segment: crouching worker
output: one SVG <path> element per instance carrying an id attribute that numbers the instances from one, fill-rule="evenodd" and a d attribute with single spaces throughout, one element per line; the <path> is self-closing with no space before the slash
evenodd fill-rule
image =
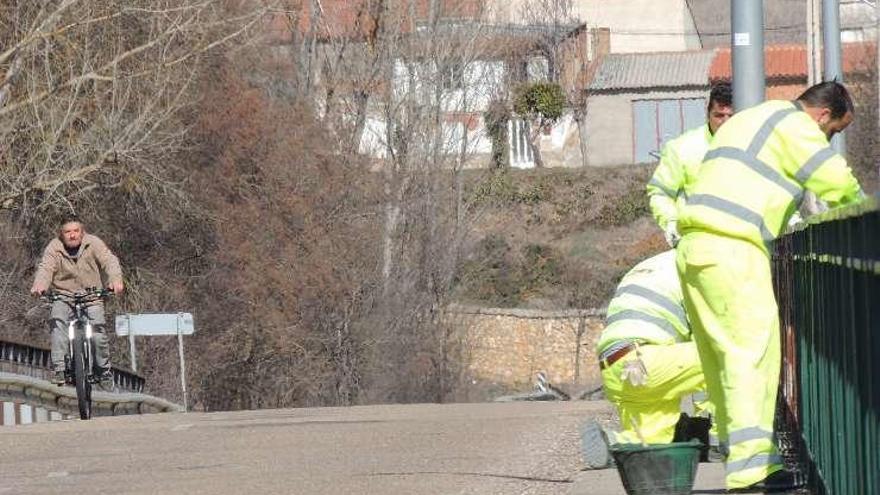
<path id="1" fill-rule="evenodd" d="M 643 261 L 630 270 L 621 281 L 607 311 L 606 326 L 600 336 L 597 348 L 606 398 L 617 406 L 622 431 L 609 439 L 613 443 L 638 443 L 642 440 L 654 444 L 683 440 L 674 437 L 681 414 L 681 398 L 692 394 L 703 397 L 703 401 L 695 401 L 696 413 L 710 412 L 711 406 L 705 399 L 706 384 L 696 346 L 692 339 L 687 317 L 683 305 L 683 296 L 675 264 L 675 251 L 670 250 Z"/>

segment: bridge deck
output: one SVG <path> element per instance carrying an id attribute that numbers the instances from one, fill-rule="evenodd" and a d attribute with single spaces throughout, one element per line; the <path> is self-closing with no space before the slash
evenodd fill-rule
<path id="1" fill-rule="evenodd" d="M 353 493 L 400 494 L 555 494 L 572 492 L 580 465 L 577 428 L 585 418 L 612 414 L 607 402 L 566 402 L 385 406 L 275 410 L 219 413 L 163 414 L 99 418 L 89 422 L 64 421 L 24 426 L 4 431 L 0 445 L 0 493 L 68 493 L 89 490 L 93 493 L 179 493 L 196 494 L 280 493 L 327 494 Z M 617 478 L 608 481 L 622 494 Z"/>

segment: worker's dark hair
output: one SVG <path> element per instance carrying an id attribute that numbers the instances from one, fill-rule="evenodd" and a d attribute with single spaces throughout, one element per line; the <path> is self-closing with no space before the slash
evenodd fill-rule
<path id="1" fill-rule="evenodd" d="M 711 109 L 714 102 L 721 106 L 728 107 L 732 106 L 733 101 L 733 97 L 731 85 L 725 82 L 720 82 L 715 84 L 711 87 L 709 99 L 707 107 L 707 111 Z"/>
<path id="2" fill-rule="evenodd" d="M 65 213 L 59 216 L 57 225 L 60 230 L 65 225 L 74 222 L 78 223 L 83 224 L 83 222 L 79 216 L 74 213 Z"/>
<path id="3" fill-rule="evenodd" d="M 813 85 L 802 93 L 797 99 L 801 103 L 808 107 L 815 108 L 828 108 L 831 112 L 831 117 L 834 119 L 842 118 L 847 112 L 854 112 L 854 106 L 850 95 L 847 89 L 840 83 L 836 81 L 827 81 Z"/>

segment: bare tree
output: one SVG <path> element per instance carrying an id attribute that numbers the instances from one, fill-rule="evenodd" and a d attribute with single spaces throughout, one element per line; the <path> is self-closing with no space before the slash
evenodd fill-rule
<path id="1" fill-rule="evenodd" d="M 586 27 L 575 13 L 573 0 L 525 0 L 520 6 L 520 20 L 532 33 L 533 44 L 529 48 L 531 65 L 538 63 L 537 70 L 527 67 L 523 72 L 524 78 L 534 82 L 548 81 L 554 84 L 559 84 L 565 97 L 567 107 L 578 126 L 582 138 L 586 109 L 584 89 L 588 54 L 586 34 Z M 541 157 L 537 142 L 542 131 L 540 123 L 532 118 L 533 124 L 529 136 L 529 143 L 540 167 Z M 582 163 L 586 163 L 585 143 L 582 139 L 580 148 Z"/>
<path id="2" fill-rule="evenodd" d="M 124 260 L 128 296 L 118 301 L 124 309 L 136 311 L 181 308 L 186 280 L 195 272 L 208 269 L 204 243 L 210 213 L 196 212 L 189 182 L 192 165 L 181 153 L 193 148 L 191 129 L 194 107 L 200 100 L 197 88 L 219 53 L 235 52 L 253 41 L 271 7 L 270 2 L 253 3 L 219 0 L 44 0 L 0 2 L 0 227 L 4 232 L 4 258 L 0 271 L 10 322 L 1 322 L 3 335 L 45 345 L 44 317 L 27 323 L 21 316 L 32 304 L 25 296 L 35 257 L 55 229 L 54 212 L 73 210 L 99 222 L 91 224 Z M 174 372 L 159 365 L 162 355 L 145 344 L 144 361 L 153 389 L 161 393 Z"/>
<path id="3" fill-rule="evenodd" d="M 59 0 L 5 2 L 2 8 L 2 47 L 0 66 L 0 208 L 69 208 L 99 185 L 179 197 L 177 186 L 169 179 L 170 156 L 182 146 L 186 128 L 177 118 L 190 101 L 190 91 L 199 67 L 198 62 L 205 54 L 248 36 L 269 8 L 265 7 L 243 10 L 231 15 L 224 0 L 139 0 L 135 1 Z"/>
<path id="4" fill-rule="evenodd" d="M 360 370 L 342 367 L 339 383 L 350 382 L 348 389 L 365 391 L 363 379 L 370 382 L 370 400 L 441 400 L 450 385 L 446 381 L 451 360 L 446 331 L 440 320 L 440 309 L 446 305 L 459 255 L 470 234 L 469 224 L 476 213 L 465 206 L 462 173 L 480 147 L 489 147 L 485 137 L 476 132 L 484 105 L 502 88 L 503 61 L 493 58 L 489 32 L 483 22 L 484 12 L 469 7 L 473 2 L 398 0 L 369 0 L 347 3 L 349 24 L 339 22 L 329 1 L 309 25 L 314 48 L 293 47 L 296 54 L 308 53 L 312 62 L 298 61 L 298 67 L 315 67 L 310 85 L 299 92 L 308 95 L 319 117 L 345 148 L 367 154 L 378 171 L 384 194 L 378 274 L 380 285 L 363 293 L 373 304 L 340 316 L 335 333 L 335 355 L 352 356 L 361 348 Z"/>
<path id="5" fill-rule="evenodd" d="M 5 251 L 0 288 L 24 279 L 50 228 L 36 220 L 52 209 L 84 208 L 101 216 L 100 233 L 123 259 L 130 293 L 118 302 L 124 311 L 172 311 L 192 307 L 200 329 L 192 339 L 190 390 L 199 407 L 207 409 L 353 404 L 367 402 L 445 400 L 452 393 L 460 362 L 453 332 L 441 315 L 451 296 L 458 263 L 473 241 L 472 225 L 483 213 L 481 202 L 469 201 L 462 171 L 490 150 L 480 119 L 489 101 L 508 98 L 506 33 L 482 22 L 482 12 L 450 13 L 452 2 L 435 0 L 280 1 L 270 20 L 288 22 L 290 35 L 269 45 L 251 41 L 271 7 L 253 2 L 142 0 L 134 2 L 58 1 L 3 3 L 2 46 L 15 48 L 0 57 L 0 153 L 3 208 L 0 215 Z M 142 344 L 140 362 L 152 392 L 172 398 L 177 390 L 173 343 L 156 339 Z M 352 9 L 351 24 L 340 23 L 332 10 L 341 5 Z M 4 325 L 7 336 L 19 329 Z"/>
<path id="6" fill-rule="evenodd" d="M 520 7 L 520 17 L 523 23 L 533 30 L 534 46 L 537 52 L 547 59 L 547 64 L 545 77 L 550 81 L 559 82 L 564 62 L 563 55 L 565 48 L 562 42 L 572 30 L 580 24 L 580 20 L 573 11 L 573 0 L 526 0 Z"/>

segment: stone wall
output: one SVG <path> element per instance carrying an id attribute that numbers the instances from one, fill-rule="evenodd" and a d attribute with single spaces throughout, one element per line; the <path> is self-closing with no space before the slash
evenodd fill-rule
<path id="1" fill-rule="evenodd" d="M 449 309 L 448 315 L 456 330 L 464 364 L 462 385 L 470 391 L 471 399 L 480 399 L 480 391 L 488 395 L 516 391 L 526 392 L 533 389 L 537 373 L 543 371 L 551 383 L 573 394 L 599 386 L 601 382 L 596 357 L 596 342 L 604 324 L 604 310 L 576 310 L 546 311 L 494 308 L 482 308 L 455 306 Z"/>

